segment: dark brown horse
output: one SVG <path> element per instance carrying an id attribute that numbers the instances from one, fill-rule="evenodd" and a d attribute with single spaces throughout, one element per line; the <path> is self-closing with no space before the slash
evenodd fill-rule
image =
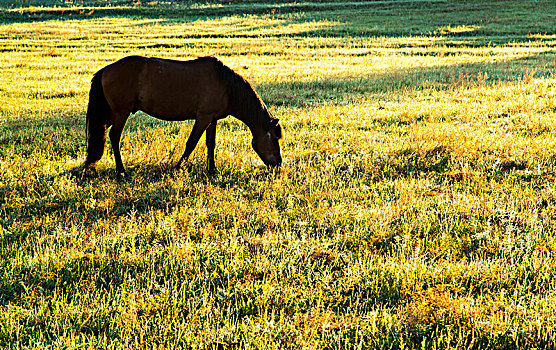
<path id="1" fill-rule="evenodd" d="M 209 171 L 215 171 L 214 152 L 217 120 L 233 115 L 247 125 L 253 135 L 252 144 L 253 148 L 266 165 L 272 167 L 279 166 L 282 161 L 278 139 L 282 139 L 282 130 L 277 119 L 273 118 L 260 98 L 249 83 L 243 78 L 214 57 L 205 57 L 187 61 L 181 61 L 135 56 L 129 56 L 103 68 L 95 74 L 92 80 L 86 119 L 88 144 L 84 169 L 93 168 L 103 155 L 105 146 L 107 129 L 111 126 L 109 134 L 111 143 L 113 147 L 117 174 L 125 173 L 119 146 L 121 135 L 129 115 L 140 110 L 156 118 L 172 121 L 182 121 L 188 119 L 196 119 L 186 145 L 185 151 L 176 166 L 179 168 L 182 162 L 187 160 L 205 130 Z"/>

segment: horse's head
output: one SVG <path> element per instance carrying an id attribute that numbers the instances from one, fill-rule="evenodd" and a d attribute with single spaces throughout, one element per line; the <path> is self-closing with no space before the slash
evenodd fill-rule
<path id="1" fill-rule="evenodd" d="M 279 141 L 283 136 L 282 128 L 278 123 L 279 120 L 272 118 L 270 121 L 268 130 L 262 129 L 253 134 L 252 146 L 256 152 L 265 164 L 270 167 L 276 167 L 281 165 L 282 160 Z"/>

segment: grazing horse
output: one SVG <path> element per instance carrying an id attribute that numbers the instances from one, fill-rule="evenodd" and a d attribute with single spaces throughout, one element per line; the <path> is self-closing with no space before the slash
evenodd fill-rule
<path id="1" fill-rule="evenodd" d="M 277 119 L 273 118 L 263 102 L 250 84 L 238 74 L 214 57 L 204 57 L 188 61 L 181 61 L 135 56 L 128 56 L 97 71 L 92 80 L 86 119 L 88 144 L 84 169 L 93 169 L 103 155 L 106 141 L 106 130 L 111 127 L 109 134 L 115 159 L 117 175 L 125 174 L 119 146 L 121 135 L 130 114 L 141 111 L 159 119 L 171 121 L 182 121 L 188 119 L 195 119 L 194 125 L 187 141 L 185 151 L 176 166 L 178 168 L 186 161 L 196 146 L 203 132 L 207 131 L 206 140 L 209 172 L 215 170 L 214 152 L 217 121 L 230 115 L 234 116 L 246 124 L 252 133 L 252 146 L 264 163 L 270 167 L 279 167 L 282 161 L 279 142 L 282 137 L 282 129 Z"/>

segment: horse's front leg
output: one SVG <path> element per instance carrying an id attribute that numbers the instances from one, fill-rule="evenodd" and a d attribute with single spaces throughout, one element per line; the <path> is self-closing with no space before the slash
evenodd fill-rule
<path id="1" fill-rule="evenodd" d="M 201 118 L 197 118 L 195 122 L 192 130 L 186 143 L 186 147 L 184 152 L 182 156 L 174 168 L 179 169 L 181 166 L 182 162 L 187 160 L 195 148 L 199 140 L 203 133 L 208 127 L 212 119 Z"/>
<path id="2" fill-rule="evenodd" d="M 214 119 L 209 126 L 206 131 L 207 158 L 208 170 L 211 174 L 216 172 L 215 159 L 214 153 L 215 149 L 215 143 L 216 129 L 217 121 L 218 120 Z"/>

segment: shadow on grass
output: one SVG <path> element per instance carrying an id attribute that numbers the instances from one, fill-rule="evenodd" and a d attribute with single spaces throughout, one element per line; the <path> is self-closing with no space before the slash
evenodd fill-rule
<path id="1" fill-rule="evenodd" d="M 357 38 L 423 36 L 441 38 L 448 38 L 445 45 L 451 45 L 451 41 L 463 38 L 472 38 L 466 42 L 474 45 L 503 44 L 531 41 L 530 33 L 551 34 L 556 33 L 552 23 L 551 12 L 544 9 L 551 6 L 551 0 L 513 2 L 509 4 L 492 2 L 422 1 L 353 1 L 348 3 L 340 2 L 298 2 L 288 1 L 277 3 L 258 1 L 216 3 L 192 1 L 183 3 L 161 3 L 157 1 L 139 4 L 127 0 L 103 2 L 103 6 L 98 6 L 98 2 L 87 2 L 69 7 L 57 7 L 58 3 L 51 0 L 38 0 L 22 3 L 20 8 L 13 10 L 13 4 L 0 2 L 0 22 L 8 24 L 23 22 L 55 21 L 122 17 L 157 20 L 164 24 L 181 23 L 201 19 L 241 15 L 254 15 L 284 17 L 290 23 L 304 23 L 314 21 L 328 21 L 330 24 L 307 31 L 292 33 L 274 33 L 269 36 Z M 257 37 L 260 35 L 239 32 L 218 35 L 191 35 L 198 38 L 221 37 Z"/>
<path id="2" fill-rule="evenodd" d="M 508 60 L 493 62 L 457 64 L 451 65 L 442 65 L 431 67 L 399 68 L 364 76 L 342 77 L 331 76 L 314 80 L 300 81 L 273 82 L 258 84 L 256 88 L 268 105 L 273 106 L 304 107 L 326 103 L 344 104 L 363 99 L 367 99 L 375 94 L 393 93 L 397 91 L 430 89 L 437 90 L 447 90 L 464 87 L 482 86 L 491 86 L 495 84 L 518 81 L 524 81 L 534 78 L 550 78 L 554 76 L 554 61 L 555 53 L 550 49 L 538 53 Z"/>
<path id="3" fill-rule="evenodd" d="M 246 190 L 252 187 L 254 182 L 272 181 L 273 177 L 263 166 L 243 170 L 237 167 L 222 165 L 214 175 L 208 172 L 204 159 L 195 159 L 186 164 L 182 170 L 173 169 L 173 164 L 144 164 L 127 167 L 128 177 L 117 177 L 114 167 L 100 168 L 97 172 L 65 171 L 57 175 L 39 175 L 28 184 L 22 183 L 0 186 L 0 202 L 6 202 L 1 223 L 7 227 L 19 226 L 17 232 L 6 234 L 3 238 L 5 244 L 15 244 L 25 239 L 28 233 L 44 230 L 47 234 L 49 229 L 36 225 L 36 218 L 48 216 L 63 218 L 70 209 L 79 216 L 69 221 L 86 227 L 94 225 L 98 220 L 128 215 L 132 213 L 143 213 L 160 210 L 167 211 L 179 204 L 184 199 L 197 197 L 200 189 L 196 184 L 207 185 L 222 188 L 239 187 Z M 72 196 L 53 195 L 48 189 L 59 177 L 66 177 L 80 189 Z M 24 208 L 6 203 L 8 196 L 17 193 L 27 193 L 31 191 L 37 192 L 33 199 L 28 200 Z M 187 185 L 178 192 L 171 182 L 180 176 Z M 84 194 L 91 187 L 103 193 L 99 198 L 96 194 L 91 196 Z M 90 200 L 94 203 L 101 202 L 105 204 L 89 204 Z"/>
<path id="4" fill-rule="evenodd" d="M 132 1 L 111 1 L 98 7 L 98 2 L 83 2 L 81 6 L 63 7 L 58 7 L 59 4 L 50 0 L 29 1 L 18 8 L 14 8 L 12 3 L 6 4 L 0 1 L 1 15 L 1 20 L 8 23 L 21 22 L 32 22 L 54 20 L 70 20 L 107 17 L 136 17 L 156 19 L 162 19 L 166 21 L 188 21 L 194 18 L 225 16 L 240 14 L 247 15 L 272 15 L 320 12 L 326 13 L 338 11 L 350 11 L 371 8 L 375 11 L 390 11 L 394 9 L 421 9 L 430 11 L 430 5 L 409 0 L 392 2 L 388 1 L 354 1 L 347 4 L 339 2 L 322 3 L 285 1 L 279 4 L 260 1 L 253 1 L 249 3 L 231 3 L 227 4 L 217 3 L 222 6 L 210 6 L 210 2 L 202 1 L 193 1 L 183 4 L 161 4 L 157 1 L 145 5 L 137 4 Z M 433 1 L 443 6 L 444 1 Z"/>

